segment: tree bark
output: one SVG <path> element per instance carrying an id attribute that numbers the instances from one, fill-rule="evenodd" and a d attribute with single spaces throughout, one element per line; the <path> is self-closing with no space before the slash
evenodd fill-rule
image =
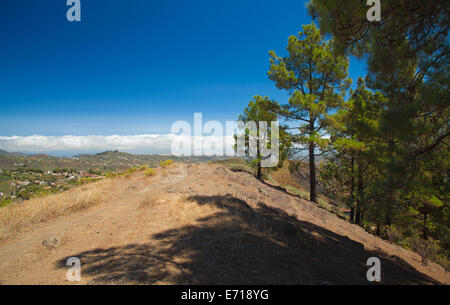
<path id="1" fill-rule="evenodd" d="M 425 209 L 424 215 L 423 232 L 423 239 L 426 240 L 428 239 L 428 234 L 426 225 L 428 216 L 428 213 Z"/>
<path id="2" fill-rule="evenodd" d="M 390 211 L 387 211 L 386 216 L 386 220 L 385 225 L 387 226 L 391 226 L 392 224 L 392 219 L 390 215 Z"/>
<path id="3" fill-rule="evenodd" d="M 357 204 L 355 221 L 358 225 L 362 225 L 362 220 L 363 216 L 362 213 L 363 197 L 364 196 L 363 191 L 363 181 L 361 167 L 359 163 L 358 165 L 358 184 L 357 193 L 358 191 L 357 198 Z"/>
<path id="4" fill-rule="evenodd" d="M 351 203 L 350 222 L 354 223 L 353 222 L 355 221 L 354 216 L 355 218 L 355 197 L 354 199 L 355 184 L 354 169 L 355 161 L 353 156 L 351 156 L 351 186 L 350 190 L 351 194 L 350 195 L 351 199 Z"/>
<path id="5" fill-rule="evenodd" d="M 317 203 L 316 178 L 315 161 L 314 149 L 315 151 L 315 145 L 314 141 L 310 141 L 309 144 L 309 159 L 310 181 L 310 201 Z M 314 121 L 311 117 L 311 113 L 310 116 L 310 121 L 309 128 L 310 136 L 312 136 L 314 129 Z"/>
<path id="6" fill-rule="evenodd" d="M 317 203 L 316 179 L 315 164 L 314 147 L 314 143 L 310 141 L 309 148 L 309 159 L 310 179 L 310 201 Z"/>
<path id="7" fill-rule="evenodd" d="M 359 224 L 361 224 L 361 208 L 359 204 L 357 204 L 355 218 L 355 224 L 361 225 Z"/>
<path id="8" fill-rule="evenodd" d="M 262 175 L 261 170 L 261 162 L 260 145 L 260 141 L 259 137 L 260 133 L 259 127 L 259 123 L 258 121 L 257 128 L 257 156 L 258 160 L 257 165 L 257 178 L 260 179 Z"/>

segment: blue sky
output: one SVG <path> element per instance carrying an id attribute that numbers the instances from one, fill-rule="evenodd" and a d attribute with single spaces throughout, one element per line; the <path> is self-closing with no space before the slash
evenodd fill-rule
<path id="1" fill-rule="evenodd" d="M 265 95 L 283 102 L 287 101 L 287 94 L 277 89 L 267 77 L 269 62 L 268 51 L 272 49 L 280 54 L 284 53 L 289 35 L 298 33 L 302 24 L 311 23 L 303 1 L 262 1 L 230 0 L 226 1 L 172 0 L 159 1 L 143 0 L 81 0 L 81 22 L 69 23 L 66 18 L 66 0 L 1 0 L 0 8 L 0 136 L 28 136 L 99 135 L 162 134 L 169 133 L 171 124 L 177 120 L 192 121 L 194 112 L 202 112 L 204 120 L 235 120 L 254 94 Z M 351 59 L 350 76 L 355 80 L 364 74 L 364 65 Z"/>

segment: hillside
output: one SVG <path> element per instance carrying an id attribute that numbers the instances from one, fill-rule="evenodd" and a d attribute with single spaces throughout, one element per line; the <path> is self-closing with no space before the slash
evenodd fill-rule
<path id="1" fill-rule="evenodd" d="M 216 161 L 220 157 L 188 156 L 177 157 L 175 156 L 153 155 L 138 155 L 116 151 L 106 151 L 101 153 L 77 155 L 72 157 L 57 157 L 44 154 L 29 155 L 21 153 L 11 153 L 0 150 L 0 207 L 11 203 L 18 202 L 48 193 L 57 193 L 70 188 L 74 185 L 82 183 L 86 180 L 100 178 L 108 175 L 122 172 L 132 167 L 137 167 L 142 165 L 151 166 L 157 166 L 160 162 L 169 158 L 182 162 Z"/>
<path id="2" fill-rule="evenodd" d="M 92 169 L 113 171 L 126 169 L 132 166 L 138 166 L 143 164 L 152 165 L 159 164 L 160 160 L 164 160 L 170 158 L 178 161 L 187 162 L 192 162 L 214 160 L 220 159 L 216 157 L 205 157 L 201 156 L 189 157 L 183 157 L 145 154 L 141 155 L 115 151 L 109 151 L 93 154 L 82 154 L 71 157 L 60 157 L 43 154 L 10 153 L 0 149 L 0 169 L 10 169 L 24 168 L 33 169 L 52 170 L 56 168 L 71 168 L 75 170 L 87 170 Z"/>
<path id="3" fill-rule="evenodd" d="M 450 276 L 437 264 L 421 265 L 419 255 L 371 235 L 358 226 L 351 224 L 314 204 L 254 178 L 250 173 L 233 171 L 222 165 L 202 163 L 188 164 L 177 163 L 168 168 L 158 168 L 153 176 L 146 176 L 139 171 L 129 177 L 121 176 L 85 185 L 60 194 L 51 195 L 0 209 L 0 283 L 5 284 L 71 284 L 65 279 L 67 258 L 75 256 L 81 259 L 81 284 L 318 284 L 326 282 L 338 284 L 366 284 L 367 258 L 374 256 L 381 258 L 382 284 L 450 284 Z M 49 240 L 54 240 L 54 247 L 42 244 Z"/>

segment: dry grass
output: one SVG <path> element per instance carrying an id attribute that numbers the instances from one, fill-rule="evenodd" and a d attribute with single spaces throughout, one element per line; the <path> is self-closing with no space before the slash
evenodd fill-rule
<path id="1" fill-rule="evenodd" d="M 140 208 L 145 208 L 149 206 L 152 206 L 158 203 L 159 199 L 159 198 L 156 193 L 146 192 L 143 198 L 139 203 Z"/>
<path id="2" fill-rule="evenodd" d="M 19 204 L 8 206 L 0 209 L 0 240 L 4 239 L 13 233 L 21 231 L 24 227 L 43 222 L 55 217 L 67 214 L 85 209 L 99 203 L 103 196 L 105 187 L 108 183 L 108 180 L 94 183 L 88 186 L 78 187 L 67 192 L 34 198 Z"/>

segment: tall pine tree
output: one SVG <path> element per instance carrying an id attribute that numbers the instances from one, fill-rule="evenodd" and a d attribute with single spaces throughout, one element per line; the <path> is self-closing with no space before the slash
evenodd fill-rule
<path id="1" fill-rule="evenodd" d="M 318 28 L 313 24 L 304 25 L 298 36 L 289 36 L 287 49 L 288 55 L 284 57 L 278 57 L 274 51 L 270 51 L 271 65 L 268 74 L 270 79 L 274 81 L 278 88 L 288 91 L 290 95 L 288 104 L 274 107 L 274 111 L 289 120 L 295 121 L 298 125 L 291 128 L 299 132 L 293 135 L 293 141 L 297 144 L 296 154 L 303 150 L 308 150 L 310 177 L 310 201 L 317 202 L 315 155 L 323 152 L 328 142 L 324 131 L 329 117 L 332 112 L 340 107 L 343 101 L 345 93 L 351 82 L 347 77 L 348 73 L 348 58 L 334 53 L 332 41 L 324 40 Z"/>

